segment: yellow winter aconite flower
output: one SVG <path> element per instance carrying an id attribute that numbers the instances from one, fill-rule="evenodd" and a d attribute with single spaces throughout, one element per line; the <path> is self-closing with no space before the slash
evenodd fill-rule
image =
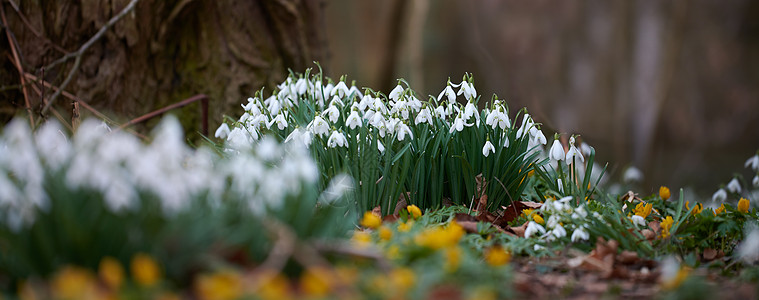
<path id="1" fill-rule="evenodd" d="M 394 290 L 401 293 L 404 293 L 414 286 L 416 279 L 416 275 L 411 269 L 402 267 L 392 270 L 389 277 L 394 287 Z"/>
<path id="2" fill-rule="evenodd" d="M 492 288 L 488 287 L 478 287 L 471 291 L 466 298 L 468 300 L 494 300 L 498 299 L 497 294 Z"/>
<path id="3" fill-rule="evenodd" d="M 645 218 L 649 216 L 652 211 L 652 205 L 651 203 L 645 204 L 642 202 L 637 204 L 633 211 L 635 214 L 645 219 Z"/>
<path id="4" fill-rule="evenodd" d="M 441 249 L 447 247 L 456 245 L 465 232 L 462 227 L 454 221 L 444 227 L 440 226 L 426 229 L 415 237 L 415 241 L 418 245 L 427 247 L 433 249 Z"/>
<path id="5" fill-rule="evenodd" d="M 378 232 L 380 239 L 381 239 L 386 241 L 391 239 L 393 234 L 392 230 L 386 226 L 381 226 L 379 229 L 379 234 Z"/>
<path id="6" fill-rule="evenodd" d="M 661 233 L 661 238 L 667 238 L 670 234 L 670 230 L 674 222 L 673 218 L 671 216 L 667 216 L 660 224 L 662 232 Z"/>
<path id="7" fill-rule="evenodd" d="M 87 270 L 80 268 L 71 266 L 67 266 L 57 273 L 52 280 L 51 286 L 54 298 L 61 299 L 84 299 L 93 297 L 96 290 L 95 280 L 93 275 Z"/>
<path id="8" fill-rule="evenodd" d="M 693 209 L 692 214 L 692 215 L 696 215 L 701 213 L 703 209 L 703 205 L 700 203 L 696 203 Z M 686 209 L 690 211 L 689 202 L 690 201 L 686 201 Z"/>
<path id="9" fill-rule="evenodd" d="M 366 228 L 376 228 L 380 226 L 382 222 L 381 218 L 371 212 L 365 212 L 362 219 L 360 223 L 360 225 Z"/>
<path id="10" fill-rule="evenodd" d="M 419 218 L 422 214 L 420 208 L 415 205 L 411 204 L 413 205 L 408 205 L 406 208 L 409 214 L 415 219 Z"/>
<path id="11" fill-rule="evenodd" d="M 525 217 L 525 218 L 530 216 L 533 212 L 535 210 L 531 209 L 523 209 L 521 215 L 521 217 Z"/>
<path id="12" fill-rule="evenodd" d="M 329 271 L 322 268 L 317 267 L 308 269 L 300 276 L 300 287 L 302 292 L 308 296 L 319 297 L 324 297 L 331 291 L 331 275 Z"/>
<path id="13" fill-rule="evenodd" d="M 669 188 L 665 186 L 661 186 L 659 190 L 659 195 L 663 201 L 664 199 L 665 201 L 669 199 L 671 195 L 670 190 Z"/>
<path id="14" fill-rule="evenodd" d="M 386 249 L 385 254 L 388 259 L 393 260 L 399 259 L 401 257 L 400 254 L 400 249 L 398 245 L 392 245 Z"/>
<path id="15" fill-rule="evenodd" d="M 681 285 L 685 280 L 689 274 L 690 269 L 686 268 L 680 268 L 676 275 L 672 278 L 664 281 L 661 284 L 662 288 L 666 290 L 671 290 L 675 289 Z"/>
<path id="16" fill-rule="evenodd" d="M 242 281 L 238 273 L 230 271 L 222 271 L 209 275 L 204 275 L 200 276 L 197 282 L 197 291 L 201 299 L 208 300 L 230 300 L 237 299 L 242 296 L 243 288 Z"/>
<path id="17" fill-rule="evenodd" d="M 407 232 L 410 230 L 414 223 L 412 220 L 410 220 L 406 222 L 399 222 L 398 229 L 399 232 Z"/>
<path id="18" fill-rule="evenodd" d="M 160 279 L 161 275 L 161 271 L 158 265 L 154 259 L 148 255 L 143 253 L 137 253 L 132 259 L 130 268 L 133 279 L 140 285 L 144 287 L 149 287 L 155 285 Z"/>
<path id="19" fill-rule="evenodd" d="M 538 214 L 534 214 L 532 217 L 535 222 L 542 225 L 543 224 L 545 223 L 544 219 L 539 215 Z"/>
<path id="20" fill-rule="evenodd" d="M 741 198 L 738 203 L 738 210 L 744 213 L 748 213 L 749 209 L 749 205 L 750 205 L 749 201 L 745 198 Z"/>
<path id="21" fill-rule="evenodd" d="M 99 265 L 99 276 L 108 287 L 113 290 L 118 290 L 121 286 L 123 282 L 124 278 L 124 271 L 123 267 L 119 261 L 112 257 L 104 257 L 101 261 Z"/>
<path id="22" fill-rule="evenodd" d="M 500 246 L 495 246 L 485 250 L 484 254 L 486 262 L 492 266 L 500 266 L 506 264 L 510 261 L 511 255 L 507 250 Z"/>
<path id="23" fill-rule="evenodd" d="M 264 271 L 267 272 L 261 275 L 262 281 L 257 291 L 257 296 L 264 300 L 291 299 L 290 290 L 290 284 L 287 278 L 281 274 L 275 274 L 270 271 Z"/>
<path id="24" fill-rule="evenodd" d="M 355 230 L 353 235 L 352 240 L 358 247 L 366 247 L 370 245 L 371 243 L 371 235 L 367 232 L 362 231 L 358 230 Z"/>
<path id="25" fill-rule="evenodd" d="M 723 202 L 720 207 L 716 209 L 714 213 L 715 215 L 719 215 L 720 213 L 724 212 L 726 208 L 725 207 Z"/>
<path id="26" fill-rule="evenodd" d="M 445 250 L 445 262 L 444 267 L 446 271 L 451 273 L 456 271 L 460 265 L 461 255 L 461 249 L 455 245 L 454 247 L 450 247 Z"/>

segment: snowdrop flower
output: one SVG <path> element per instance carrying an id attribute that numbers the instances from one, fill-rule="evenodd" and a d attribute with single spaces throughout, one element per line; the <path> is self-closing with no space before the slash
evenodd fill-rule
<path id="1" fill-rule="evenodd" d="M 724 202 L 727 198 L 727 192 L 723 189 L 721 188 L 713 194 L 712 199 L 715 202 Z"/>
<path id="2" fill-rule="evenodd" d="M 507 114 L 503 111 L 503 107 L 499 106 L 493 111 L 489 113 L 486 119 L 486 124 L 491 126 L 494 130 L 496 127 L 500 127 L 503 131 L 506 128 L 511 126 L 510 121 Z"/>
<path id="3" fill-rule="evenodd" d="M 387 114 L 388 112 L 388 110 L 383 101 L 379 98 L 375 98 L 372 108 L 375 112 L 380 113 Z"/>
<path id="4" fill-rule="evenodd" d="M 531 118 L 529 114 L 525 113 L 523 116 L 521 127 L 518 129 L 517 134 L 517 138 L 521 138 L 530 130 L 534 127 L 534 123 Z"/>
<path id="5" fill-rule="evenodd" d="M 360 109 L 363 113 L 364 112 L 374 103 L 374 99 L 372 96 L 367 94 L 362 97 L 360 102 L 359 103 L 359 111 Z"/>
<path id="6" fill-rule="evenodd" d="M 577 228 L 576 228 L 571 236 L 571 241 L 574 242 L 586 240 L 590 239 L 589 238 L 589 233 L 582 228 L 584 227 L 579 227 Z"/>
<path id="7" fill-rule="evenodd" d="M 299 78 L 296 83 L 294 88 L 299 95 L 304 95 L 308 87 L 307 81 L 303 78 Z"/>
<path id="8" fill-rule="evenodd" d="M 468 120 L 473 116 L 474 116 L 477 122 L 478 123 L 479 123 L 480 117 L 478 113 L 477 112 L 477 108 L 471 100 L 467 102 L 467 103 L 464 110 L 464 120 Z"/>
<path id="9" fill-rule="evenodd" d="M 729 192 L 734 193 L 740 193 L 741 191 L 741 187 L 739 181 L 738 182 L 737 178 L 733 178 L 726 186 Z"/>
<path id="10" fill-rule="evenodd" d="M 415 125 L 418 125 L 422 123 L 427 123 L 431 125 L 432 125 L 432 116 L 429 107 L 425 107 L 420 110 L 415 119 Z"/>
<path id="11" fill-rule="evenodd" d="M 575 147 L 575 139 L 574 137 L 570 137 L 569 142 L 570 149 L 569 150 L 566 154 L 566 162 L 569 163 L 575 162 L 575 158 L 579 158 L 579 162 L 584 162 L 584 159 L 578 148 Z"/>
<path id="12" fill-rule="evenodd" d="M 268 110 L 271 115 L 275 115 L 279 113 L 281 109 L 282 106 L 279 100 L 273 99 L 275 100 L 270 101 L 268 108 Z"/>
<path id="13" fill-rule="evenodd" d="M 508 148 L 510 144 L 509 137 L 509 136 L 504 133 L 504 136 L 503 134 L 502 138 L 504 141 L 503 147 L 506 148 Z"/>
<path id="14" fill-rule="evenodd" d="M 754 227 L 746 237 L 741 244 L 739 244 L 737 248 L 738 256 L 743 260 L 747 262 L 753 262 L 759 259 L 759 229 Z"/>
<path id="15" fill-rule="evenodd" d="M 547 143 L 546 137 L 545 136 L 541 130 L 537 129 L 537 127 L 533 127 L 534 130 L 531 130 L 531 136 L 534 141 L 538 144 L 546 145 Z M 534 134 L 532 133 L 533 131 L 534 133 Z"/>
<path id="16" fill-rule="evenodd" d="M 554 161 L 561 161 L 565 159 L 565 155 L 563 147 L 561 143 L 558 139 L 558 137 L 556 137 L 549 152 L 549 158 Z"/>
<path id="17" fill-rule="evenodd" d="M 403 122 L 397 122 L 395 128 L 397 132 L 397 137 L 398 141 L 402 141 L 404 140 L 406 135 L 408 135 L 412 140 L 413 138 L 413 134 L 408 126 Z"/>
<path id="18" fill-rule="evenodd" d="M 434 109 L 435 113 L 436 116 L 441 119 L 445 119 L 447 115 L 447 113 L 444 105 L 440 105 Z"/>
<path id="19" fill-rule="evenodd" d="M 574 219 L 585 219 L 587 216 L 588 215 L 586 211 L 585 210 L 583 205 L 581 205 L 574 209 L 574 210 L 571 216 L 573 220 Z"/>
<path id="20" fill-rule="evenodd" d="M 645 218 L 644 218 L 641 216 L 637 215 L 633 215 L 631 218 L 632 221 L 635 225 L 646 226 Z"/>
<path id="21" fill-rule="evenodd" d="M 449 103 L 455 101 L 456 99 L 456 93 L 455 93 L 450 85 L 447 85 L 446 88 L 444 88 L 438 96 L 437 99 L 439 102 L 444 97 L 442 96 L 446 96 L 449 102 Z"/>
<path id="22" fill-rule="evenodd" d="M 751 157 L 745 162 L 744 166 L 748 168 L 750 167 L 752 169 L 756 171 L 759 171 L 759 154 L 755 154 L 755 155 Z"/>
<path id="23" fill-rule="evenodd" d="M 556 239 L 564 237 L 567 235 L 566 230 L 561 225 L 557 225 L 553 230 L 551 230 L 549 237 L 548 235 L 548 240 L 550 241 Z"/>
<path id="24" fill-rule="evenodd" d="M 533 250 L 535 251 L 539 251 L 544 249 L 546 248 L 538 244 L 536 244 L 533 246 Z"/>
<path id="25" fill-rule="evenodd" d="M 399 84 L 388 94 L 388 98 L 392 100 L 397 101 L 400 97 L 404 91 L 404 90 L 400 84 Z"/>
<path id="26" fill-rule="evenodd" d="M 453 133 L 454 130 L 458 132 L 460 132 L 463 130 L 464 126 L 470 127 L 474 124 L 466 123 L 465 122 L 463 118 L 462 120 L 462 115 L 460 112 L 455 119 L 449 131 L 449 133 Z"/>
<path id="27" fill-rule="evenodd" d="M 249 149 L 252 143 L 252 140 L 249 133 L 245 130 L 239 127 L 235 127 L 230 133 L 227 138 L 227 143 L 229 147 L 238 150 Z"/>
<path id="28" fill-rule="evenodd" d="M 214 136 L 217 138 L 224 139 L 229 135 L 230 131 L 230 130 L 227 124 L 226 123 L 222 123 L 216 131 Z"/>
<path id="29" fill-rule="evenodd" d="M 560 221 L 560 217 L 558 215 L 554 214 L 550 216 L 546 222 L 546 228 L 547 228 L 551 229 L 556 227 L 559 226 Z M 560 208 L 559 210 L 556 211 L 560 211 Z"/>
<path id="30" fill-rule="evenodd" d="M 280 113 L 281 114 L 277 114 L 277 116 L 267 124 L 267 127 L 271 128 L 271 124 L 272 125 L 276 123 L 279 130 L 284 130 L 288 125 L 287 121 L 284 116 L 284 115 Z"/>
<path id="31" fill-rule="evenodd" d="M 643 174 L 640 170 L 633 166 L 629 166 L 626 170 L 623 175 L 623 181 L 626 183 L 640 182 L 643 178 Z"/>
<path id="32" fill-rule="evenodd" d="M 564 193 L 563 184 L 562 180 L 561 179 L 557 179 L 557 183 L 559 191 L 559 192 Z"/>
<path id="33" fill-rule="evenodd" d="M 355 85 L 355 84 L 352 84 L 351 88 L 349 89 L 348 94 L 349 96 L 356 97 L 360 98 L 364 96 L 362 94 L 359 90 Z M 353 82 L 355 83 L 355 81 Z"/>
<path id="34" fill-rule="evenodd" d="M 346 125 L 352 129 L 354 129 L 357 127 L 362 127 L 363 122 L 361 118 L 358 114 L 357 110 L 353 109 L 351 113 L 346 120 Z"/>
<path id="35" fill-rule="evenodd" d="M 330 122 L 335 123 L 338 119 L 340 115 L 339 111 L 335 105 L 330 105 L 327 110 L 323 111 L 321 115 L 323 117 L 326 115 L 330 121 Z"/>
<path id="36" fill-rule="evenodd" d="M 753 178 L 752 183 L 754 187 L 759 187 L 759 175 L 755 175 Z"/>
<path id="37" fill-rule="evenodd" d="M 317 114 L 312 121 L 308 124 L 306 129 L 313 133 L 315 135 L 322 137 L 327 134 L 329 133 L 329 125 L 322 117 Z"/>
<path id="38" fill-rule="evenodd" d="M 335 94 L 329 104 L 331 106 L 335 106 L 339 105 L 340 107 L 344 107 L 345 105 L 341 98 L 336 95 Z"/>
<path id="39" fill-rule="evenodd" d="M 327 143 L 328 147 L 332 148 L 341 147 L 347 147 L 347 142 L 346 138 L 343 133 L 336 131 L 338 130 L 333 130 L 332 133 L 329 138 Z"/>
<path id="40" fill-rule="evenodd" d="M 334 86 L 329 95 L 332 96 L 338 95 L 341 98 L 348 94 L 349 94 L 349 89 L 344 82 L 345 81 L 341 81 L 336 85 Z"/>
<path id="41" fill-rule="evenodd" d="M 413 95 L 410 95 L 408 102 L 408 106 L 414 111 L 419 111 L 422 107 L 423 105 L 421 101 L 412 94 Z"/>
<path id="42" fill-rule="evenodd" d="M 592 147 L 587 144 L 588 143 L 582 142 L 580 145 L 580 149 L 581 153 L 585 156 L 590 156 L 592 153 Z"/>
<path id="43" fill-rule="evenodd" d="M 378 140 L 377 142 L 378 142 L 377 146 L 379 151 L 382 153 L 385 151 L 385 147 L 384 146 L 381 142 L 381 141 Z"/>
<path id="44" fill-rule="evenodd" d="M 485 157 L 488 157 L 490 153 L 494 153 L 495 151 L 495 149 L 493 145 L 488 138 L 486 141 L 485 145 L 483 147 L 482 152 Z"/>
<path id="45" fill-rule="evenodd" d="M 526 229 L 524 234 L 525 238 L 529 238 L 536 233 L 545 234 L 546 230 L 543 226 L 542 226 L 533 221 L 530 221 Z"/>
<path id="46" fill-rule="evenodd" d="M 469 100 L 471 100 L 477 97 L 477 93 L 472 83 L 470 83 L 466 81 L 462 81 L 460 84 L 461 87 L 457 93 L 457 95 L 461 95 L 463 93 L 465 98 Z"/>

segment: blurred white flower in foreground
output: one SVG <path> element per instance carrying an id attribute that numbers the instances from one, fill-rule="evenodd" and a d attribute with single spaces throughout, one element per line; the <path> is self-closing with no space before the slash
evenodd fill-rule
<path id="1" fill-rule="evenodd" d="M 637 168 L 633 166 L 629 166 L 626 170 L 623 175 L 623 181 L 626 183 L 637 183 L 642 181 L 643 179 L 643 173 Z"/>
<path id="2" fill-rule="evenodd" d="M 746 262 L 752 263 L 759 260 L 759 228 L 755 226 L 750 226 L 751 228 L 748 234 L 745 238 L 737 247 L 737 252 L 739 257 Z"/>

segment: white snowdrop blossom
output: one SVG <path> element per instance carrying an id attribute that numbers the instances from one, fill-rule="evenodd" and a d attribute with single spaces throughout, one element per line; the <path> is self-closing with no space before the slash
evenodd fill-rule
<path id="1" fill-rule="evenodd" d="M 571 240 L 572 242 L 583 241 L 589 240 L 589 232 L 585 231 L 583 227 L 579 227 L 574 230 L 574 231 L 571 236 Z"/>
<path id="2" fill-rule="evenodd" d="M 752 183 L 754 187 L 759 187 L 759 175 L 755 175 L 752 180 Z"/>
<path id="3" fill-rule="evenodd" d="M 307 130 L 308 130 L 315 135 L 322 137 L 327 134 L 329 133 L 329 125 L 321 116 L 317 115 L 316 115 L 312 121 L 307 125 Z"/>
<path id="4" fill-rule="evenodd" d="M 557 225 L 557 226 L 553 228 L 547 238 L 548 241 L 550 241 L 564 237 L 567 235 L 566 231 L 562 225 Z"/>
<path id="5" fill-rule="evenodd" d="M 362 97 L 360 102 L 359 103 L 359 111 L 360 109 L 363 113 L 364 112 L 373 104 L 375 100 L 372 96 L 367 94 Z"/>
<path id="6" fill-rule="evenodd" d="M 531 133 L 531 141 L 533 141 L 537 144 L 547 145 L 547 140 L 545 136 L 541 130 L 539 130 L 535 127 L 533 127 L 535 133 L 534 134 L 533 136 Z"/>
<path id="7" fill-rule="evenodd" d="M 485 145 L 483 146 L 482 153 L 485 157 L 488 157 L 490 153 L 494 153 L 495 151 L 495 149 L 493 145 L 490 141 L 491 140 L 487 139 Z"/>
<path id="8" fill-rule="evenodd" d="M 465 126 L 470 127 L 474 125 L 470 123 L 466 123 L 462 117 L 461 113 L 459 113 L 452 123 L 450 130 L 449 128 L 449 133 L 453 133 L 454 131 L 461 132 Z"/>
<path id="9" fill-rule="evenodd" d="M 336 131 L 338 130 L 333 130 L 329 138 L 327 143 L 328 147 L 332 148 L 341 147 L 347 147 L 347 141 L 345 136 L 343 133 Z"/>
<path id="10" fill-rule="evenodd" d="M 447 85 L 440 93 L 436 99 L 440 102 L 443 97 L 445 96 L 449 102 L 454 102 L 456 99 L 456 93 L 455 93 L 450 85 Z"/>
<path id="11" fill-rule="evenodd" d="M 430 111 L 429 107 L 423 107 L 419 112 L 416 117 L 414 122 L 416 126 L 422 123 L 427 123 L 431 125 L 433 125 L 432 120 L 432 115 Z"/>
<path id="12" fill-rule="evenodd" d="M 346 125 L 352 129 L 354 129 L 357 127 L 362 127 L 363 123 L 362 119 L 358 114 L 357 110 L 352 110 L 351 114 L 350 114 L 346 120 Z"/>
<path id="13" fill-rule="evenodd" d="M 395 101 L 399 101 L 398 100 L 403 93 L 404 91 L 403 87 L 399 84 L 388 94 L 388 98 Z"/>
<path id="14" fill-rule="evenodd" d="M 635 225 L 646 226 L 646 222 L 644 217 L 637 215 L 633 215 L 631 218 L 632 221 Z"/>
<path id="15" fill-rule="evenodd" d="M 490 126 L 494 129 L 499 126 L 502 130 L 511 126 L 509 117 L 505 112 L 502 106 L 498 106 L 497 108 L 489 113 L 486 119 L 486 124 Z"/>
<path id="16" fill-rule="evenodd" d="M 377 141 L 377 146 L 379 151 L 382 153 L 385 151 L 385 147 L 384 146 L 381 142 L 382 141 Z"/>
<path id="17" fill-rule="evenodd" d="M 460 88 L 458 92 L 457 91 L 457 95 L 461 95 L 463 93 L 464 97 L 468 100 L 472 100 L 476 98 L 477 96 L 477 92 L 472 83 L 466 81 L 462 81 L 460 84 Z"/>
<path id="18" fill-rule="evenodd" d="M 339 98 L 342 98 L 349 94 L 349 89 L 346 85 L 344 81 L 339 81 L 330 92 L 329 96 L 339 96 Z"/>
<path id="19" fill-rule="evenodd" d="M 282 113 L 278 113 L 275 118 L 271 120 L 269 124 L 267 125 L 270 129 L 272 124 L 277 124 L 277 128 L 280 130 L 284 130 L 288 125 L 288 123 L 285 117 Z"/>
<path id="20" fill-rule="evenodd" d="M 476 112 L 478 111 L 476 106 L 474 104 L 471 100 L 467 102 L 467 103 L 464 110 L 464 115 L 463 119 L 468 121 L 469 120 L 470 120 L 472 116 L 474 116 L 476 120 L 476 124 L 479 124 L 480 115 Z"/>
<path id="21" fill-rule="evenodd" d="M 436 116 L 441 119 L 445 119 L 447 116 L 448 115 L 446 111 L 445 106 L 441 105 L 434 109 L 435 113 Z"/>
<path id="22" fill-rule="evenodd" d="M 524 233 L 525 238 L 529 238 L 532 236 L 537 233 L 544 234 L 546 233 L 546 229 L 542 226 L 533 221 L 530 221 Z"/>
<path id="23" fill-rule="evenodd" d="M 734 193 L 740 193 L 742 189 L 741 188 L 739 181 L 738 182 L 737 178 L 733 178 L 727 185 L 726 187 L 729 192 Z"/>
<path id="24" fill-rule="evenodd" d="M 590 156 L 592 153 L 592 147 L 587 144 L 588 143 L 582 142 L 580 145 L 580 149 L 581 153 L 585 156 Z"/>
<path id="25" fill-rule="evenodd" d="M 630 183 L 639 182 L 643 180 L 643 174 L 640 170 L 633 166 L 629 166 L 626 170 L 623 175 L 623 181 L 626 183 Z"/>
<path id="26" fill-rule="evenodd" d="M 326 115 L 331 123 L 333 123 L 337 122 L 340 115 L 339 111 L 335 105 L 330 105 L 327 110 L 323 111 L 321 115 L 323 117 Z"/>
<path id="27" fill-rule="evenodd" d="M 750 168 L 754 170 L 755 171 L 759 171 L 759 154 L 755 154 L 755 155 L 751 157 L 746 161 L 744 165 L 746 168 Z"/>
<path id="28" fill-rule="evenodd" d="M 521 138 L 526 134 L 533 128 L 534 128 L 534 124 L 529 114 L 525 113 L 523 116 L 521 125 L 517 132 L 517 138 Z"/>
<path id="29" fill-rule="evenodd" d="M 403 122 L 398 122 L 396 126 L 395 126 L 397 133 L 397 137 L 398 141 L 402 141 L 404 140 L 406 135 L 408 135 L 412 140 L 413 138 L 413 134 L 408 126 Z"/>
<path id="30" fill-rule="evenodd" d="M 724 202 L 727 198 L 727 193 L 724 189 L 720 188 L 713 194 L 712 199 L 715 202 Z"/>
<path id="31" fill-rule="evenodd" d="M 738 256 L 743 261 L 751 263 L 756 262 L 759 258 L 759 230 L 754 226 L 744 240 L 737 246 L 737 250 Z"/>
<path id="32" fill-rule="evenodd" d="M 584 209 L 584 205 L 582 205 L 575 208 L 571 216 L 572 220 L 573 219 L 583 220 L 586 219 L 588 214 L 586 210 Z"/>
<path id="33" fill-rule="evenodd" d="M 561 143 L 558 139 L 555 139 L 549 152 L 549 158 L 553 161 L 561 161 L 565 159 L 565 156 L 564 149 Z"/>
<path id="34" fill-rule="evenodd" d="M 566 154 L 566 160 L 565 160 L 568 164 L 571 163 L 575 162 L 575 158 L 579 160 L 577 161 L 584 162 L 584 160 L 583 155 L 582 155 L 577 147 L 575 147 L 575 139 L 574 137 L 570 137 L 569 141 L 569 145 L 570 149 L 569 150 Z"/>
<path id="35" fill-rule="evenodd" d="M 226 123 L 222 123 L 219 127 L 215 132 L 214 136 L 217 138 L 224 139 L 229 135 L 230 131 L 230 129 Z"/>

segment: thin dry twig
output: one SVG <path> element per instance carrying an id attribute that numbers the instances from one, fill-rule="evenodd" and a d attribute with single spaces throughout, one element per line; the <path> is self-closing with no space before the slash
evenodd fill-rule
<path id="1" fill-rule="evenodd" d="M 134 8 L 139 0 L 132 0 L 123 10 L 109 20 L 103 27 L 75 52 L 70 53 L 55 61 L 44 68 L 49 70 L 60 64 L 65 62 L 72 58 L 75 58 L 74 64 L 70 70 L 67 76 L 61 85 L 59 85 L 59 89 L 52 95 L 41 112 L 44 115 L 54 103 L 55 101 L 70 82 L 81 64 L 83 54 L 98 40 L 104 35 L 107 30 Z"/>
<path id="2" fill-rule="evenodd" d="M 18 53 L 16 49 L 16 44 L 13 38 L 5 15 L 4 6 L 0 4 L 0 17 L 2 17 L 3 27 L 4 25 L 7 37 L 11 50 L 14 60 L 14 64 L 16 68 L 19 73 L 20 82 L 25 103 L 25 108 L 29 117 L 31 126 L 35 125 L 30 103 L 29 101 L 29 97 L 24 76 L 25 72 L 20 61 Z"/>

